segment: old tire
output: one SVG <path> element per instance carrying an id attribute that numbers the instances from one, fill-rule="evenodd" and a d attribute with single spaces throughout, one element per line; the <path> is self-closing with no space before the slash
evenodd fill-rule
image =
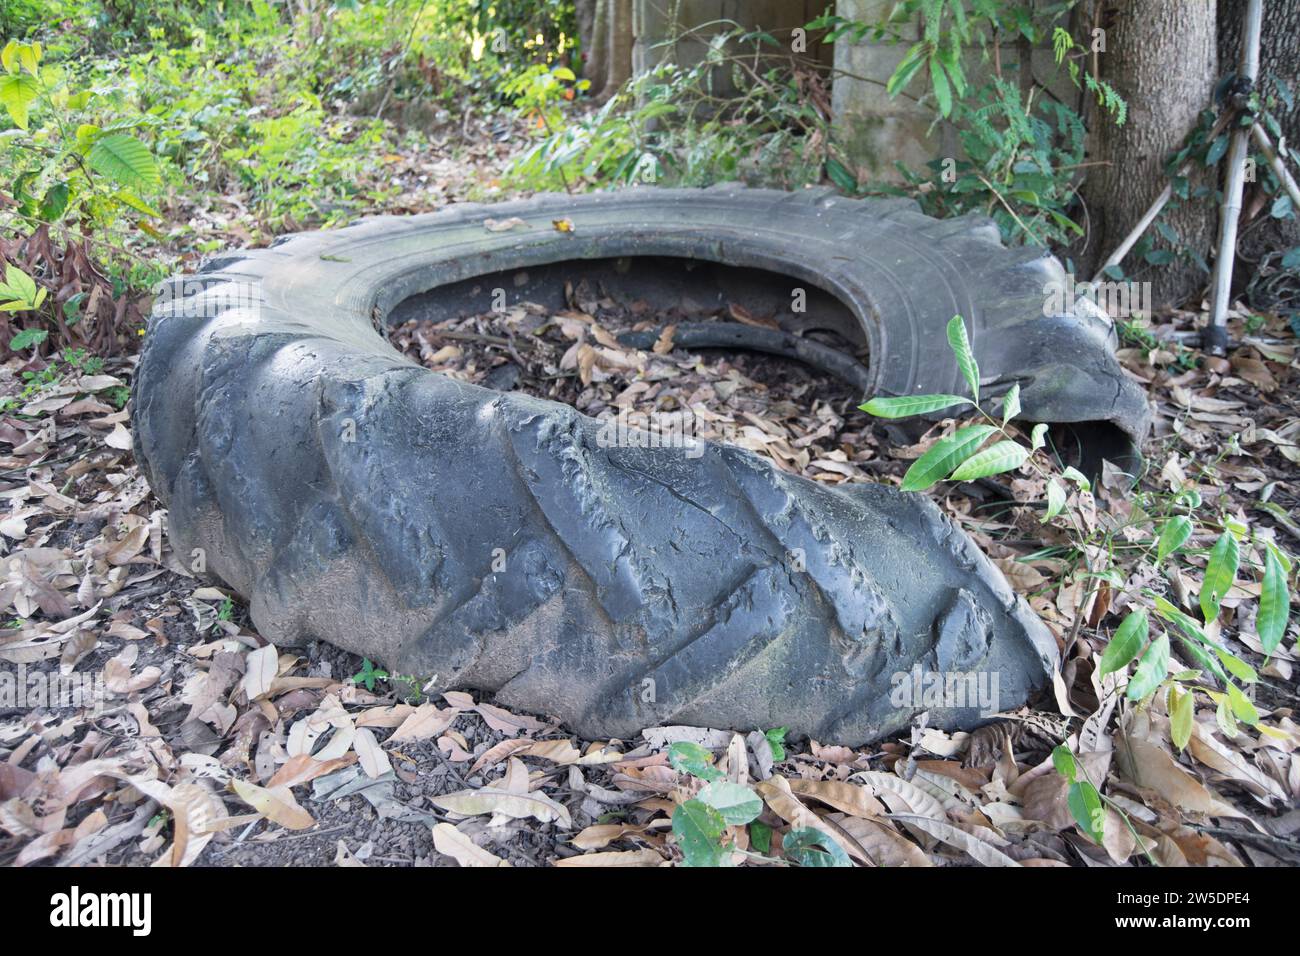
<path id="1" fill-rule="evenodd" d="M 991 711 L 1016 706 L 1048 679 L 1057 653 L 1052 637 L 975 545 L 924 497 L 873 484 L 829 488 L 785 474 L 744 450 L 712 445 L 684 449 L 607 447 L 598 423 L 563 405 L 466 385 L 417 367 L 390 347 L 374 328 L 402 301 L 492 272 L 597 256 L 678 256 L 773 270 L 833 294 L 860 321 L 881 393 L 961 390 L 940 330 L 953 313 L 966 315 L 985 367 L 1024 379 L 1026 416 L 1076 421 L 1089 388 L 1095 419 L 1134 434 L 1144 413 L 1121 383 L 1102 328 L 1085 316 L 1043 317 L 1041 285 L 1056 260 L 1002 248 L 987 224 L 928 220 L 908 204 L 848 200 L 815 192 L 788 194 L 729 186 L 707 190 L 642 190 L 454 208 L 431 215 L 367 220 L 339 231 L 296 235 L 270 249 L 229 253 L 160 297 L 150 324 L 133 393 L 135 448 L 153 489 L 168 506 L 171 543 L 245 597 L 260 633 L 280 645 L 319 637 L 439 686 L 493 690 L 502 704 L 556 715 L 584 736 L 624 736 L 669 721 L 743 729 L 776 726 L 852 745 L 895 731 L 927 709 L 933 726 L 970 725 Z M 982 675 L 994 698 L 925 700 L 901 675 Z M 524 222 L 495 232 L 484 220 Z"/>

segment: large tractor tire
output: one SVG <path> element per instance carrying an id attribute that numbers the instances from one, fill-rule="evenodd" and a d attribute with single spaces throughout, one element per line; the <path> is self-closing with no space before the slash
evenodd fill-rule
<path id="1" fill-rule="evenodd" d="M 672 722 L 740 729 L 781 726 L 825 740 L 857 745 L 893 733 L 927 710 L 932 726 L 967 726 L 1020 703 L 1048 680 L 1058 653 L 1052 636 L 973 543 L 923 496 L 876 484 L 826 486 L 786 474 L 745 450 L 705 443 L 649 448 L 605 440 L 602 424 L 560 404 L 469 385 L 423 369 L 395 351 L 379 331 L 393 316 L 486 310 L 498 276 L 515 299 L 584 264 L 641 261 L 712 263 L 809 291 L 817 308 L 780 317 L 795 332 L 824 326 L 867 348 L 873 394 L 963 391 L 942 330 L 954 313 L 965 317 L 990 390 L 1020 382 L 1026 419 L 1089 424 L 1123 443 L 1146 428 L 1142 393 L 1118 371 L 1104 320 L 1086 314 L 1043 315 L 1044 284 L 1060 276 L 1060 264 L 1041 254 L 1003 248 L 987 222 L 924 218 L 910 203 L 855 201 L 812 190 L 792 194 L 728 186 L 702 190 L 649 189 L 457 207 L 430 215 L 366 220 L 342 230 L 295 235 L 268 249 L 233 252 L 169 286 L 151 318 L 133 395 L 136 451 L 154 490 L 167 505 L 172 544 L 245 597 L 261 635 L 281 646 L 321 638 L 439 687 L 490 690 L 502 705 L 555 715 L 585 737 L 629 737 L 644 727 Z M 916 678 L 948 680 L 949 695 L 926 699 Z"/>

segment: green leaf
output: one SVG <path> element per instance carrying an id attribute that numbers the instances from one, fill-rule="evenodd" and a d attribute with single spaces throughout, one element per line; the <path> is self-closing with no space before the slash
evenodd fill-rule
<path id="1" fill-rule="evenodd" d="M 918 491 L 926 489 L 951 474 L 954 469 L 968 458 L 996 429 L 992 426 L 982 424 L 964 427 L 937 442 L 912 464 L 905 475 L 901 488 L 905 491 Z"/>
<path id="2" fill-rule="evenodd" d="M 1068 797 L 1068 805 L 1080 831 L 1089 836 L 1099 845 L 1103 842 L 1104 836 L 1103 824 L 1105 815 L 1101 798 L 1094 785 L 1086 780 L 1080 780 L 1070 785 Z"/>
<path id="3" fill-rule="evenodd" d="M 1180 751 L 1184 750 L 1190 740 L 1194 715 L 1194 696 L 1192 690 L 1181 691 L 1176 687 L 1171 686 L 1170 691 L 1171 700 L 1169 707 L 1171 740 Z"/>
<path id="4" fill-rule="evenodd" d="M 685 867 L 714 867 L 723 865 L 727 852 L 719 842 L 726 825 L 720 813 L 714 808 L 697 799 L 691 799 L 680 805 L 674 812 L 672 818 L 672 829 L 677 845 L 683 854 Z"/>
<path id="5" fill-rule="evenodd" d="M 88 162 L 94 170 L 123 186 L 130 188 L 142 187 L 147 188 L 156 186 L 160 180 L 159 170 L 155 160 L 143 143 L 131 136 L 119 133 L 101 137 L 94 142 L 88 153 Z"/>
<path id="6" fill-rule="evenodd" d="M 1149 628 L 1147 612 L 1140 608 L 1130 612 L 1113 635 L 1102 656 L 1099 666 L 1099 674 L 1103 676 L 1121 669 L 1134 659 L 1147 639 Z"/>
<path id="7" fill-rule="evenodd" d="M 785 760 L 786 754 L 784 743 L 787 732 L 787 728 L 783 726 L 769 729 L 765 732 L 764 736 L 768 743 L 773 755 L 773 759 L 778 762 Z"/>
<path id="8" fill-rule="evenodd" d="M 113 198 L 134 209 L 148 216 L 155 218 L 162 218 L 161 213 L 130 191 L 124 189 L 113 192 Z"/>
<path id="9" fill-rule="evenodd" d="M 1019 415 L 1021 410 L 1020 395 L 1020 386 L 1016 382 L 1009 390 L 1006 394 L 1003 401 L 1002 416 L 1002 422 L 1004 426 L 1015 417 Z"/>
<path id="10" fill-rule="evenodd" d="M 1258 681 L 1258 674 L 1252 666 L 1237 656 L 1215 645 L 1213 650 L 1228 672 L 1239 679 L 1249 683 L 1254 683 Z"/>
<path id="11" fill-rule="evenodd" d="M 891 397 L 876 397 L 859 406 L 860 410 L 877 417 L 892 419 L 902 418 L 924 414 L 957 405 L 969 405 L 970 401 L 959 396 L 944 394 Z"/>
<path id="12" fill-rule="evenodd" d="M 931 58 L 930 63 L 930 72 L 936 99 L 940 114 L 947 119 L 951 114 L 953 103 L 952 94 L 949 81 L 942 66 L 937 59 Z"/>
<path id="13" fill-rule="evenodd" d="M 6 72 L 15 73 L 18 69 L 17 56 L 20 45 L 19 41 L 15 38 L 8 41 L 0 52 L 0 63 Z"/>
<path id="14" fill-rule="evenodd" d="M 1219 614 L 1222 599 L 1233 585 L 1239 566 L 1239 549 L 1236 536 L 1229 530 L 1222 533 L 1210 553 L 1199 596 L 1200 606 L 1204 619 L 1207 624 L 1214 620 Z"/>
<path id="15" fill-rule="evenodd" d="M 1062 477 L 1066 478 L 1074 482 L 1081 490 L 1091 492 L 1091 481 L 1074 466 L 1067 466 L 1062 472 Z"/>
<path id="16" fill-rule="evenodd" d="M 1186 614 L 1160 595 L 1154 595 L 1153 600 L 1156 611 L 1159 616 L 1176 625 L 1190 637 L 1207 646 L 1212 644 L 1198 621 Z"/>
<path id="17" fill-rule="evenodd" d="M 34 76 L 39 76 L 38 62 L 40 58 L 40 44 L 38 43 L 20 45 L 18 49 L 18 57 L 22 65 L 28 72 Z"/>
<path id="18" fill-rule="evenodd" d="M 1012 470 L 1020 466 L 1029 457 L 1029 450 L 1015 441 L 1006 440 L 996 443 L 970 457 L 958 467 L 951 477 L 956 481 L 965 481 L 1002 473 Z"/>
<path id="19" fill-rule="evenodd" d="M 1203 645 L 1185 633 L 1180 633 L 1179 638 L 1185 650 L 1206 670 L 1212 673 L 1221 681 L 1226 684 L 1229 680 L 1227 673 L 1214 657 L 1210 655 Z"/>
<path id="20" fill-rule="evenodd" d="M 1271 655 L 1279 645 L 1285 633 L 1288 624 L 1290 598 L 1285 570 L 1272 544 L 1266 544 L 1264 558 L 1265 565 L 1256 620 L 1256 630 L 1261 644 L 1266 654 Z"/>
<path id="21" fill-rule="evenodd" d="M 917 43 L 912 46 L 886 83 L 886 91 L 889 96 L 894 96 L 904 88 L 924 63 L 926 47 L 925 43 Z"/>
<path id="22" fill-rule="evenodd" d="M 1270 215 L 1274 218 L 1280 219 L 1288 216 L 1292 209 L 1292 201 L 1288 195 L 1282 194 L 1275 200 L 1270 209 Z"/>
<path id="23" fill-rule="evenodd" d="M 99 138 L 102 134 L 102 130 L 96 125 L 83 123 L 78 126 L 75 132 L 75 139 L 80 150 L 83 154 L 87 152 L 95 140 Z"/>
<path id="24" fill-rule="evenodd" d="M 1168 635 L 1162 634 L 1147 647 L 1127 688 L 1127 697 L 1132 700 L 1141 700 L 1151 694 L 1163 681 L 1167 675 L 1170 651 Z"/>
<path id="25" fill-rule="evenodd" d="M 24 130 L 28 128 L 29 106 L 39 96 L 40 86 L 37 80 L 31 75 L 10 73 L 0 77 L 0 101 L 5 107 L 15 125 Z"/>
<path id="26" fill-rule="evenodd" d="M 10 339 L 9 346 L 11 351 L 18 352 L 42 342 L 48 337 L 48 331 L 39 329 L 23 329 Z"/>
<path id="27" fill-rule="evenodd" d="M 1048 507 L 1041 521 L 1044 523 L 1051 520 L 1062 511 L 1066 503 L 1066 493 L 1064 487 L 1054 479 L 1049 479 L 1047 486 L 1047 495 Z"/>
<path id="28" fill-rule="evenodd" d="M 697 796 L 699 800 L 718 811 L 725 823 L 729 825 L 745 825 L 756 819 L 762 811 L 763 804 L 761 798 L 747 787 L 724 780 L 717 780 L 706 785 Z"/>
<path id="29" fill-rule="evenodd" d="M 960 369 L 970 389 L 975 403 L 979 402 L 979 372 L 962 316 L 956 315 L 949 322 L 947 328 L 947 336 L 949 344 L 956 358 Z"/>
<path id="30" fill-rule="evenodd" d="M 26 272 L 14 265 L 8 264 L 5 271 L 5 284 L 12 293 L 14 298 L 19 299 L 30 307 L 35 303 L 37 291 L 36 283 Z"/>
<path id="31" fill-rule="evenodd" d="M 771 850 L 772 828 L 764 823 L 754 822 L 749 824 L 750 845 L 757 853 L 768 854 Z"/>
<path id="32" fill-rule="evenodd" d="M 827 175 L 836 186 L 845 192 L 850 194 L 856 192 L 858 187 L 857 179 L 844 165 L 834 158 L 827 158 L 825 165 Z"/>
<path id="33" fill-rule="evenodd" d="M 1257 726 L 1259 722 L 1259 713 L 1253 704 L 1241 691 L 1235 684 L 1229 683 L 1227 687 L 1229 704 L 1233 714 L 1237 719 L 1249 726 Z"/>
<path id="34" fill-rule="evenodd" d="M 719 780 L 723 776 L 713 765 L 713 756 L 710 751 L 698 744 L 687 741 L 680 741 L 671 745 L 669 752 L 669 763 L 673 769 L 707 781 Z"/>
<path id="35" fill-rule="evenodd" d="M 1215 139 L 1207 152 L 1205 159 L 1205 163 L 1206 167 L 1215 165 L 1223 157 L 1227 150 L 1229 143 L 1229 135 L 1226 132 Z"/>
<path id="36" fill-rule="evenodd" d="M 56 222 L 61 219 L 68 206 L 70 191 L 68 183 L 62 181 L 53 184 L 47 191 L 41 203 L 40 212 L 40 218 L 47 222 Z"/>
<path id="37" fill-rule="evenodd" d="M 790 829 L 783 838 L 782 849 L 785 857 L 800 866 L 809 867 L 848 867 L 852 865 L 843 849 L 823 831 L 808 827 Z"/>
<path id="38" fill-rule="evenodd" d="M 1077 775 L 1077 769 L 1073 753 L 1063 743 L 1055 747 L 1051 755 L 1055 769 L 1068 781 L 1073 782 Z"/>
<path id="39" fill-rule="evenodd" d="M 1045 423 L 1039 423 L 1034 426 L 1031 433 L 1031 447 L 1034 450 L 1044 447 L 1048 425 Z"/>
<path id="40" fill-rule="evenodd" d="M 1228 698 L 1224 695 L 1217 695 L 1216 722 L 1226 737 L 1230 739 L 1236 737 L 1238 732 L 1237 722 L 1231 711 Z"/>
<path id="41" fill-rule="evenodd" d="M 1168 520 L 1162 527 L 1158 541 L 1157 554 L 1157 562 L 1161 563 L 1170 555 L 1178 551 L 1193 534 L 1193 524 L 1189 517 L 1181 515 Z"/>

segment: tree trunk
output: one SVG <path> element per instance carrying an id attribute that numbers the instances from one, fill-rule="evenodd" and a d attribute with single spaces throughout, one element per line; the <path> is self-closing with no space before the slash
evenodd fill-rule
<path id="1" fill-rule="evenodd" d="M 1196 124 L 1198 112 L 1210 105 L 1217 75 L 1216 14 L 1213 0 L 1111 0 L 1104 16 L 1106 51 L 1098 56 L 1102 75 L 1128 103 L 1128 119 L 1121 127 L 1091 104 L 1090 162 L 1105 164 L 1091 168 L 1081 190 L 1088 212 L 1089 240 L 1085 253 L 1078 256 L 1087 276 L 1119 245 L 1168 182 L 1163 163 Z M 1130 256 L 1123 264 L 1126 274 L 1151 282 L 1154 303 L 1178 304 L 1205 288 L 1209 275 L 1185 257 L 1154 268 Z M 1180 202 L 1176 197 L 1162 214 L 1162 220 L 1174 230 L 1186 248 L 1208 262 L 1217 220 L 1217 206 L 1210 197 Z M 1192 174 L 1191 188 L 1217 185 L 1210 176 Z M 1153 230 L 1156 248 L 1170 248 Z"/>
<path id="2" fill-rule="evenodd" d="M 582 65 L 581 75 L 591 83 L 588 92 L 593 96 L 600 94 L 604 86 L 607 70 L 608 26 L 607 22 L 608 0 L 576 0 L 575 11 L 582 51 Z"/>
<path id="3" fill-rule="evenodd" d="M 1300 3 L 1275 1 L 1265 3 L 1260 56 L 1260 76 L 1256 78 L 1256 84 L 1266 97 L 1271 95 L 1277 100 L 1272 111 L 1281 125 L 1287 144 L 1293 149 L 1300 149 Z M 1300 245 L 1300 223 L 1295 219 L 1273 220 L 1267 212 L 1273 198 L 1248 183 L 1243 207 L 1250 221 L 1243 219 L 1238 247 L 1239 253 L 1248 267 L 1256 264 L 1267 252 L 1288 249 Z M 1218 49 L 1221 74 L 1232 72 L 1239 60 L 1246 0 L 1219 0 Z M 1284 81 L 1293 93 L 1295 105 L 1289 111 L 1278 93 L 1278 80 Z"/>
<path id="4" fill-rule="evenodd" d="M 608 18 L 609 29 L 608 52 L 608 65 L 603 95 L 607 97 L 615 94 L 632 75 L 633 25 L 633 0 L 602 0 L 609 7 Z"/>
<path id="5" fill-rule="evenodd" d="M 580 36 L 584 45 L 584 61 L 582 75 L 590 81 L 589 95 L 601 101 L 615 95 L 632 74 L 632 51 L 634 42 L 632 0 L 578 0 L 576 11 L 581 31 L 583 23 L 590 21 L 590 39 L 584 34 Z"/>

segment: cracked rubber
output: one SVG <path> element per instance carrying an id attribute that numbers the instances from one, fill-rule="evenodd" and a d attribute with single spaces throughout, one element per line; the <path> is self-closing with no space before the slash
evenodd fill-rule
<path id="1" fill-rule="evenodd" d="M 136 377 L 133 421 L 137 455 L 154 490 L 169 508 L 169 536 L 182 559 L 195 558 L 247 600 L 258 631 L 280 646 L 321 638 L 438 687 L 491 690 L 502 705 L 555 715 L 586 738 L 630 737 L 646 726 L 679 723 L 745 730 L 775 726 L 852 746 L 898 731 L 927 709 L 932 727 L 971 727 L 993 710 L 1016 707 L 1048 680 L 1058 652 L 1050 634 L 977 547 L 925 497 L 874 484 L 826 486 L 782 472 L 747 451 L 705 443 L 685 448 L 606 447 L 599 422 L 561 404 L 465 384 L 416 366 L 375 332 L 399 302 L 475 276 L 569 260 L 642 255 L 687 257 L 775 271 L 833 294 L 860 320 L 880 392 L 961 391 L 942 331 L 951 314 L 966 315 L 985 371 L 1026 380 L 1021 400 L 1031 420 L 1096 420 L 1139 435 L 1146 406 L 1131 401 L 1101 328 L 1087 317 L 1043 317 L 1041 286 L 1056 260 L 1001 248 L 988 223 L 926 219 L 909 203 L 849 200 L 815 191 L 790 194 L 728 186 L 702 190 L 639 190 L 453 208 L 426 216 L 369 219 L 342 230 L 293 236 L 270 249 L 230 253 L 174 284 L 155 307 Z M 996 681 L 996 701 L 900 699 L 898 675 L 915 672 L 982 673 Z M 1071 396 L 1091 396 L 1094 417 L 1082 416 Z M 484 219 L 524 221 L 494 232 Z"/>

